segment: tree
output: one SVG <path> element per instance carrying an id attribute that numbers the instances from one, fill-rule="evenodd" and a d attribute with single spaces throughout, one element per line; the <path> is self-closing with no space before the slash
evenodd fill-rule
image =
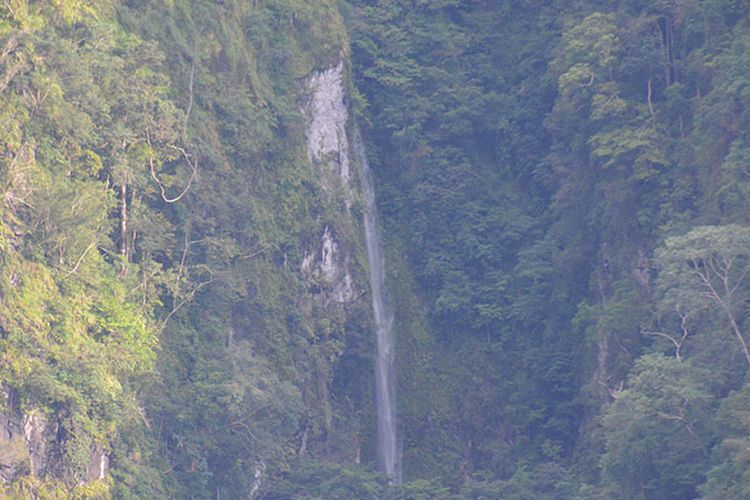
<path id="1" fill-rule="evenodd" d="M 605 411 L 603 426 L 606 433 L 606 450 L 601 461 L 605 478 L 605 487 L 624 493 L 624 498 L 693 498 L 706 464 L 705 448 L 708 443 L 703 428 L 708 418 L 713 399 L 705 381 L 705 373 L 690 363 L 656 354 L 643 356 L 636 362 L 627 387 Z"/>
<path id="2" fill-rule="evenodd" d="M 268 485 L 262 493 L 261 497 L 268 500 L 281 499 L 344 499 L 353 498 L 368 499 L 383 498 L 387 488 L 387 481 L 382 475 L 371 472 L 361 467 L 328 464 L 322 465 L 315 462 L 301 461 L 294 464 L 288 472 Z"/>
<path id="3" fill-rule="evenodd" d="M 747 362 L 750 367 L 750 351 L 741 328 L 742 320 L 741 297 L 744 293 L 743 280 L 748 270 L 748 252 L 750 252 L 750 228 L 736 225 L 724 226 L 700 226 L 683 236 L 667 238 L 664 245 L 656 254 L 656 261 L 659 272 L 658 286 L 662 293 L 665 301 L 672 304 L 679 310 L 689 312 L 708 305 L 707 309 L 719 313 L 728 323 Z"/>
<path id="4" fill-rule="evenodd" d="M 714 466 L 707 472 L 707 481 L 700 489 L 703 498 L 714 500 L 730 498 L 747 498 L 750 494 L 750 442 L 747 436 L 750 435 L 750 386 L 746 385 L 725 398 L 717 412 L 715 426 L 721 439 L 720 444 L 714 447 Z"/>

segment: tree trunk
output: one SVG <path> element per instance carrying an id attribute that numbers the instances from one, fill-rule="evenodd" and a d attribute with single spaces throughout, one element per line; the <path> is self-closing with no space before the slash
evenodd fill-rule
<path id="1" fill-rule="evenodd" d="M 733 315 L 727 306 L 723 304 L 731 325 L 733 329 L 735 335 L 740 344 L 747 362 L 750 367 L 750 351 L 746 342 L 735 320 Z"/>
<path id="2" fill-rule="evenodd" d="M 664 53 L 664 61 L 665 83 L 667 87 L 674 83 L 675 79 L 674 59 L 673 48 L 673 36 L 674 22 L 671 16 L 666 16 L 658 19 L 657 24 L 662 36 L 662 45 Z"/>
<path id="3" fill-rule="evenodd" d="M 120 187 L 120 196 L 121 200 L 120 213 L 120 253 L 124 258 L 126 263 L 129 261 L 128 229 L 127 220 L 127 185 L 123 183 Z"/>

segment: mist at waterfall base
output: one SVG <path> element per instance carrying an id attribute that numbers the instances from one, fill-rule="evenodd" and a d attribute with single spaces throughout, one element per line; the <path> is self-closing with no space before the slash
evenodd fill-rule
<path id="1" fill-rule="evenodd" d="M 378 465 L 394 483 L 401 484 L 402 478 L 397 436 L 395 380 L 395 342 L 393 330 L 393 313 L 387 301 L 385 290 L 385 271 L 383 250 L 377 220 L 377 210 L 373 180 L 360 131 L 356 129 L 354 136 L 354 150 L 361 170 L 365 202 L 364 225 L 372 295 L 372 299 L 376 330 L 377 344 L 377 353 L 375 367 L 376 408 L 377 424 L 377 453 Z"/>

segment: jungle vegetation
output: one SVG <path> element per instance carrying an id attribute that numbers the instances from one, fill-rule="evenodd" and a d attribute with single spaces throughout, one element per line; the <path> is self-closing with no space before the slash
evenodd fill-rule
<path id="1" fill-rule="evenodd" d="M 4 0 L 0 5 L 0 382 L 3 414 L 41 415 L 54 425 L 54 456 L 44 474 L 37 474 L 25 447 L 0 435 L 0 496 L 12 498 L 293 498 L 722 499 L 750 497 L 750 308 L 750 8 L 744 0 Z M 305 79 L 343 61 L 350 118 L 362 128 L 375 180 L 397 339 L 398 406 L 404 485 L 391 484 L 375 467 L 373 380 L 374 338 L 361 230 L 362 200 L 345 204 L 328 191 L 305 149 Z M 346 309 L 323 300 L 328 284 L 301 271 L 303 262 L 331 226 L 350 259 L 357 297 Z M 107 454 L 107 477 L 89 478 L 92 449 Z"/>

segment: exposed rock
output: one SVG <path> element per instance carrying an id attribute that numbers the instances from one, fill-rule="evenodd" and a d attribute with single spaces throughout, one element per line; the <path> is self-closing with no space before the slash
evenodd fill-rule
<path id="1" fill-rule="evenodd" d="M 54 439 L 54 433 L 50 431 L 48 420 L 45 415 L 39 412 L 32 412 L 24 417 L 23 429 L 30 460 L 31 475 L 39 477 L 43 476 L 47 473 L 48 459 L 48 453 Z"/>
<path id="2" fill-rule="evenodd" d="M 109 470 L 109 456 L 105 451 L 99 448 L 95 448 L 91 450 L 87 472 L 86 480 L 90 482 L 91 481 L 99 480 L 105 478 Z"/>
<path id="3" fill-rule="evenodd" d="M 311 281 L 325 285 L 324 290 L 335 303 L 344 303 L 351 302 L 355 297 L 354 282 L 349 267 L 349 257 L 341 249 L 332 231 L 330 226 L 326 226 L 322 236 L 319 250 L 314 253 L 306 253 L 302 261 L 301 270 L 308 275 Z"/>
<path id="4" fill-rule="evenodd" d="M 266 464 L 261 459 L 255 463 L 252 485 L 250 491 L 250 498 L 254 498 L 260 490 L 262 485 L 265 474 L 266 468 Z"/>
<path id="5" fill-rule="evenodd" d="M 337 65 L 314 74 L 308 79 L 306 87 L 309 94 L 309 101 L 303 110 L 307 118 L 308 155 L 312 161 L 328 167 L 328 171 L 324 173 L 323 186 L 329 190 L 334 187 L 330 173 L 337 175 L 345 189 L 347 206 L 351 201 L 352 187 L 351 183 L 350 150 L 346 127 L 348 119 L 348 109 L 346 103 L 344 81 L 344 64 L 341 60 Z"/>
<path id="6" fill-rule="evenodd" d="M 22 422 L 10 415 L 0 414 L 0 482 L 8 482 L 20 475 L 28 473 L 29 463 L 30 458 L 22 432 Z"/>
<path id="7" fill-rule="evenodd" d="M 52 476 L 58 479 L 69 480 L 74 474 L 61 468 L 61 444 L 59 440 L 57 419 L 50 419 L 44 412 L 32 411 L 24 415 L 18 410 L 9 393 L 4 391 L 5 405 L 0 414 L 0 483 L 7 483 L 26 475 L 43 478 Z M 84 483 L 105 478 L 109 470 L 109 456 L 103 447 L 93 447 L 90 452 Z"/>
<path id="8" fill-rule="evenodd" d="M 347 133 L 348 110 L 346 100 L 344 65 L 342 60 L 334 66 L 315 73 L 308 78 L 305 86 L 309 99 L 302 108 L 306 119 L 307 145 L 309 159 L 320 168 L 320 184 L 330 197 L 342 195 L 345 208 L 340 224 L 355 225 L 349 212 L 355 192 L 351 171 L 351 158 L 350 143 Z M 335 229 L 329 224 L 324 228 L 319 247 L 305 253 L 300 267 L 312 282 L 322 285 L 320 290 L 334 302 L 340 304 L 350 302 L 355 299 L 354 282 L 351 271 L 349 250 L 337 238 Z"/>

